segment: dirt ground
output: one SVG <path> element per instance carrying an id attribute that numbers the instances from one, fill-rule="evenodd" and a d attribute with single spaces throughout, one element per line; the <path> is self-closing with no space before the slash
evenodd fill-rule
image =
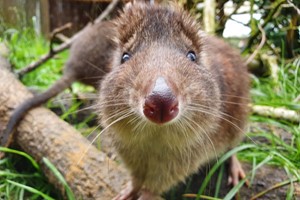
<path id="1" fill-rule="evenodd" d="M 243 186 L 239 192 L 238 199 L 249 200 L 257 194 L 269 188 L 277 183 L 280 183 L 288 179 L 288 178 L 284 170 L 268 166 L 263 166 L 257 170 L 256 174 L 252 182 L 249 187 Z M 182 183 L 172 190 L 165 195 L 166 200 L 177 199 L 185 199 L 181 197 L 183 194 L 188 193 L 197 194 L 198 191 L 205 176 L 205 173 L 208 169 L 205 167 L 196 174 L 191 177 L 185 182 L 190 185 L 187 189 L 187 184 Z M 256 199 L 265 200 L 281 200 L 286 199 L 286 196 L 289 186 L 285 186 L 273 190 Z M 223 175 L 219 198 L 224 198 L 231 188 L 227 183 L 228 178 L 228 174 L 225 170 Z M 216 174 L 211 180 L 205 192 L 205 195 L 214 196 L 215 190 L 215 185 L 217 178 Z M 295 194 L 295 199 L 300 199 L 300 184 L 294 184 L 295 190 L 299 194 Z M 244 163 L 243 166 L 246 171 L 250 171 L 252 166 Z M 194 198 L 184 198 L 187 199 L 196 199 Z"/>

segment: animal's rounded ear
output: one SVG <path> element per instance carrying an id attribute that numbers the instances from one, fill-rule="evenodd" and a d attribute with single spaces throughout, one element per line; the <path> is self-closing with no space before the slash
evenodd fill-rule
<path id="1" fill-rule="evenodd" d="M 135 0 L 131 0 L 133 1 L 130 1 L 127 3 L 125 5 L 123 9 L 124 9 L 124 11 L 128 10 L 132 7 Z"/>
<path id="2" fill-rule="evenodd" d="M 143 4 L 150 3 L 155 0 L 130 0 L 129 2 L 128 0 L 128 4 L 127 2 L 124 7 L 124 11 L 130 10 L 133 6 L 134 5 L 139 4 Z"/>
<path id="3" fill-rule="evenodd" d="M 143 4 L 147 3 L 145 4 L 150 3 L 150 4 L 154 3 L 155 0 L 130 0 L 125 6 L 127 7 L 128 5 L 130 9 L 130 5 L 131 6 L 135 4 Z"/>
<path id="4" fill-rule="evenodd" d="M 131 1 L 127 1 L 129 2 L 125 4 L 125 9 L 129 9 L 135 4 L 145 3 L 149 1 L 152 1 L 150 0 L 129 0 Z"/>

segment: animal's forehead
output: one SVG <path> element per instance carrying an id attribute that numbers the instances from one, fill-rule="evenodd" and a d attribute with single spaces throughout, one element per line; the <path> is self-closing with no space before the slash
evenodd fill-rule
<path id="1" fill-rule="evenodd" d="M 172 32 L 177 30 L 179 33 L 179 29 L 182 28 L 182 22 L 176 17 L 175 13 L 162 13 L 164 14 L 157 13 L 153 13 L 153 15 L 148 16 L 150 17 L 145 17 L 142 21 L 141 25 L 145 27 L 143 28 L 146 30 L 160 32 L 164 33 L 165 32 Z"/>
<path id="2" fill-rule="evenodd" d="M 142 5 L 138 6 L 133 6 L 129 9 L 124 11 L 123 16 L 120 18 L 123 23 L 119 23 L 120 25 L 121 31 L 126 31 L 126 29 L 131 32 L 141 32 L 145 33 L 150 34 L 154 36 L 158 34 L 164 35 L 173 32 L 179 32 L 182 25 L 181 26 L 182 21 L 178 12 L 173 9 L 168 9 L 163 7 L 151 6 L 145 6 Z"/>
<path id="3" fill-rule="evenodd" d="M 181 9 L 175 6 L 170 7 L 170 6 L 167 7 L 155 5 L 139 4 L 135 4 L 137 5 L 132 5 L 127 8 L 125 8 L 116 21 L 116 24 L 118 28 L 118 36 L 117 40 L 119 44 L 124 45 L 127 47 L 131 47 L 135 43 L 146 43 L 155 41 L 168 42 L 176 43 L 183 38 L 186 44 L 192 44 L 199 48 L 201 42 L 198 36 L 198 32 L 199 28 L 197 24 L 193 18 L 188 14 Z"/>

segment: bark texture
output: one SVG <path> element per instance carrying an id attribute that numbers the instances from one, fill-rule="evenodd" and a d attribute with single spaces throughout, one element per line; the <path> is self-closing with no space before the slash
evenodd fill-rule
<path id="1" fill-rule="evenodd" d="M 26 115 L 17 128 L 15 135 L 15 142 L 26 152 L 34 157 L 41 165 L 50 182 L 54 184 L 59 189 L 64 193 L 64 189 L 52 173 L 42 162 L 42 158 L 45 157 L 49 159 L 63 175 L 65 179 L 78 199 L 101 199 L 105 200 L 111 199 L 117 194 L 128 179 L 125 170 L 107 157 L 104 153 L 99 151 L 85 138 L 67 123 L 61 120 L 53 113 L 45 108 L 39 107 L 32 110 Z M 33 95 L 4 67 L 0 65 L 0 134 L 4 129 L 6 124 L 14 108 L 26 99 Z"/>

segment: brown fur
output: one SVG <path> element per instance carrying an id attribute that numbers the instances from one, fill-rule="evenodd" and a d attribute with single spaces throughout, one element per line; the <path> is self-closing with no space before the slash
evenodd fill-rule
<path id="1" fill-rule="evenodd" d="M 173 6 L 165 7 L 154 5 L 136 4 L 126 7 L 115 23 L 119 32 L 116 38 L 118 46 L 112 71 L 108 73 L 101 85 L 99 105 L 99 110 L 102 124 L 106 127 L 105 130 L 114 137 L 114 145 L 132 175 L 133 192 L 140 190 L 148 191 L 155 195 L 160 195 L 174 185 L 196 171 L 199 167 L 235 145 L 242 139 L 246 119 L 248 96 L 248 76 L 245 67 L 237 53 L 221 40 L 207 35 L 200 30 L 198 25 L 187 13 Z M 179 115 L 173 122 L 162 125 L 151 123 L 144 115 L 142 109 L 145 97 L 152 88 L 154 83 L 158 76 L 164 77 L 179 100 Z M 196 62 L 190 61 L 186 56 L 189 50 L 195 51 L 197 58 Z M 132 57 L 121 65 L 121 59 L 124 52 L 130 53 Z"/>
<path id="2" fill-rule="evenodd" d="M 137 4 L 131 6 L 127 6 L 115 22 L 118 34 L 115 39 L 118 44 L 117 50 L 114 56 L 114 64 L 111 72 L 106 75 L 101 85 L 99 103 L 99 110 L 101 121 L 107 131 L 114 139 L 114 146 L 132 175 L 133 193 L 139 190 L 149 191 L 156 195 L 160 195 L 174 185 L 196 171 L 200 166 L 236 145 L 242 138 L 247 114 L 248 90 L 248 77 L 245 66 L 237 53 L 221 40 L 207 35 L 200 30 L 197 24 L 187 13 L 176 7 L 163 7 L 155 5 Z M 146 96 L 153 87 L 155 80 L 160 76 L 164 77 L 179 100 L 179 115 L 170 123 L 159 125 L 150 122 L 143 114 L 143 104 Z M 196 53 L 197 59 L 194 63 L 185 57 L 190 49 Z M 121 65 L 121 59 L 125 51 L 133 56 Z"/>
<path id="3" fill-rule="evenodd" d="M 112 53 L 115 49 L 116 45 L 111 38 L 115 35 L 114 25 L 109 21 L 105 21 L 103 22 L 89 25 L 85 29 L 78 37 L 72 45 L 70 51 L 70 55 L 64 70 L 64 74 L 72 74 L 79 81 L 88 85 L 94 86 L 98 90 L 100 79 L 110 70 L 111 64 Z"/>

